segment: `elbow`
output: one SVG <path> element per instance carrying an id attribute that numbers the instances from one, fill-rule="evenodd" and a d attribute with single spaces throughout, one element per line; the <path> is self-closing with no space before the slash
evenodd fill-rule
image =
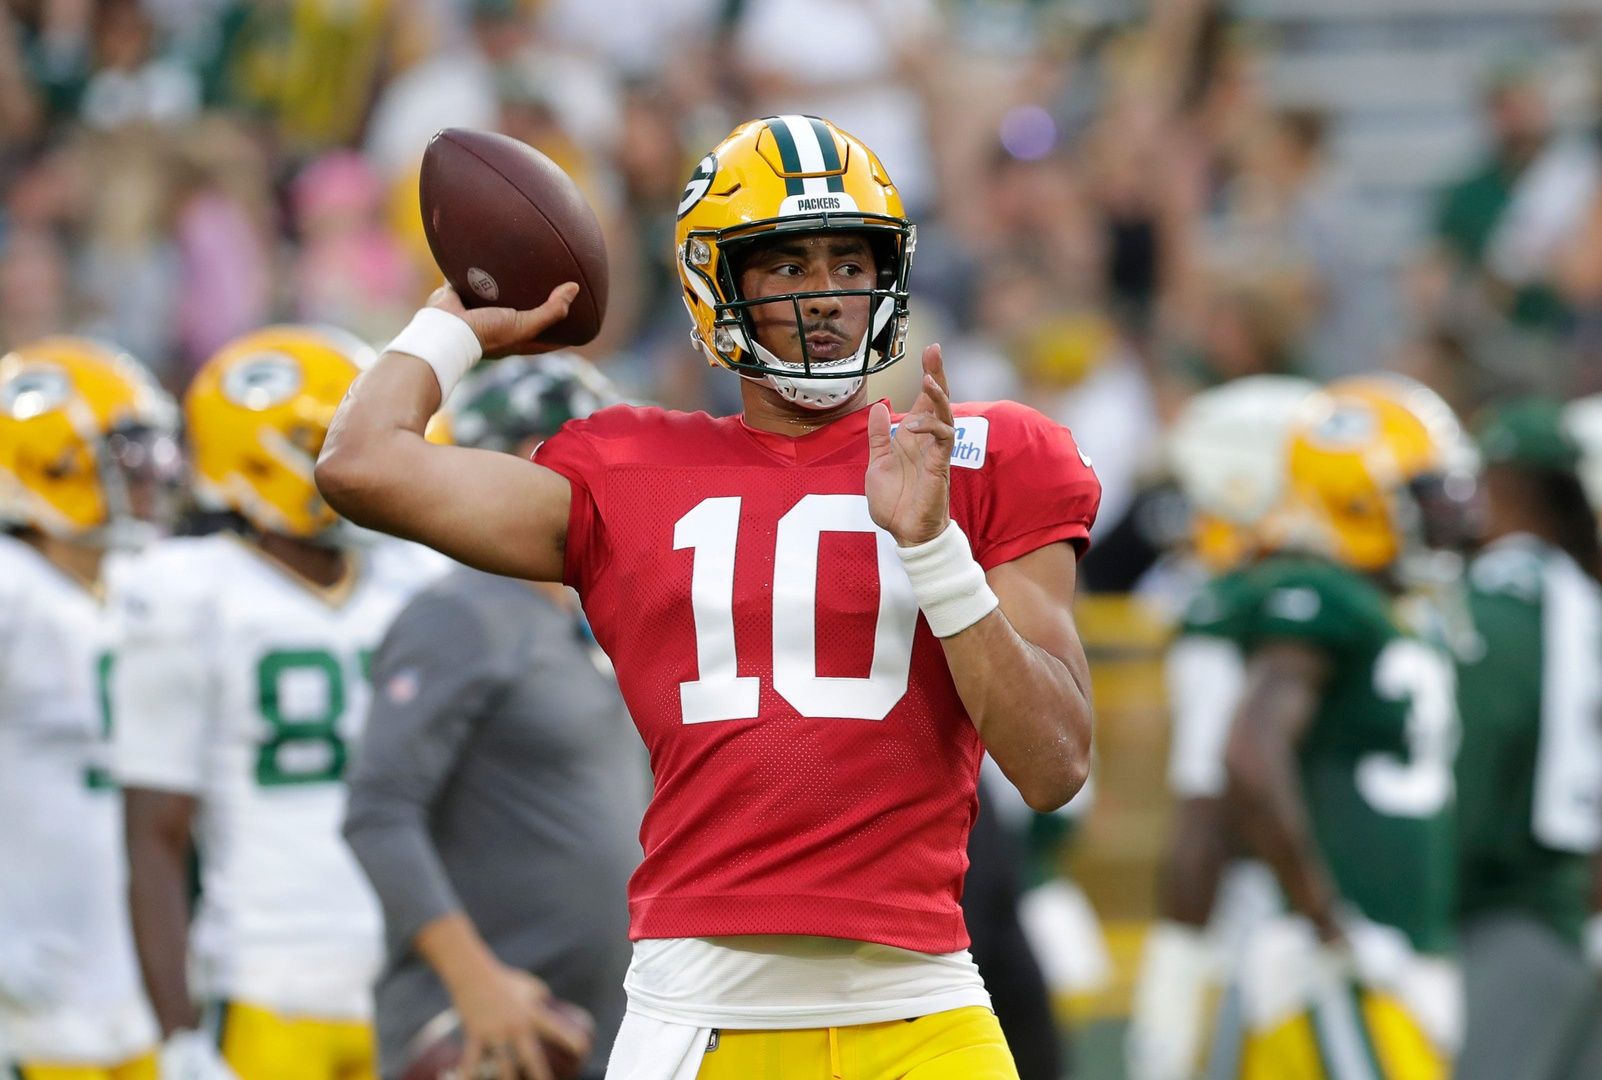
<path id="1" fill-rule="evenodd" d="M 1019 791 L 1026 804 L 1037 813 L 1052 813 L 1064 806 L 1082 790 L 1088 780 L 1090 769 L 1090 750 L 1088 742 L 1082 747 L 1076 747 L 1060 756 L 1051 769 L 1042 771 L 1042 775 L 1019 787 Z"/>
<path id="2" fill-rule="evenodd" d="M 348 445 L 325 447 L 314 468 L 314 481 L 319 493 L 327 504 L 343 517 L 358 522 L 364 494 L 370 491 L 375 483 L 367 457 Z"/>

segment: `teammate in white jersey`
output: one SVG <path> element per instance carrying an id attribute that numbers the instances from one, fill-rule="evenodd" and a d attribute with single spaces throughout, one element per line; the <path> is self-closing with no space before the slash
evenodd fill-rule
<path id="1" fill-rule="evenodd" d="M 107 547 L 137 533 L 136 512 L 154 513 L 152 485 L 162 464 L 176 470 L 175 406 L 142 368 L 110 348 L 79 339 L 55 337 L 0 357 L 0 509 L 7 533 L 0 537 L 0 868 L 0 1074 L 34 1080 L 154 1080 L 156 1031 L 139 982 L 126 911 L 121 803 L 106 770 L 107 678 L 116 658 L 112 619 L 102 603 L 106 581 L 116 569 Z"/>
<path id="2" fill-rule="evenodd" d="M 411 546 L 357 543 L 315 492 L 311 469 L 335 408 L 360 368 L 355 351 L 324 331 L 280 326 L 250 335 L 226 347 L 200 370 L 184 402 L 198 498 L 237 515 L 239 527 L 206 537 L 164 541 L 142 556 L 118 598 L 127 642 L 112 690 L 119 717 L 114 763 L 127 792 L 133 919 L 146 984 L 164 1035 L 163 1080 L 236 1076 L 244 1080 L 354 1080 L 375 1075 L 370 992 L 383 953 L 378 903 L 341 838 L 347 751 L 366 712 L 368 661 L 395 612 L 443 563 Z M 189 874 L 192 837 L 199 856 L 201 897 L 191 919 Z"/>

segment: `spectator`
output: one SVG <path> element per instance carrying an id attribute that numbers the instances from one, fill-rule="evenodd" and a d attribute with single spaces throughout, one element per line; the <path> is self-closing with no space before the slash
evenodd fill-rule
<path id="1" fill-rule="evenodd" d="M 181 66 L 157 57 L 154 29 L 141 0 L 99 0 L 93 24 L 95 70 L 86 83 L 80 108 L 85 123 L 92 128 L 108 130 L 139 123 L 170 125 L 193 117 L 200 105 L 200 87 L 194 75 Z"/>
<path id="2" fill-rule="evenodd" d="M 1443 192 L 1435 220 L 1436 241 L 1462 288 L 1471 292 L 1478 302 L 1526 327 L 1553 327 L 1564 318 L 1565 309 L 1544 278 L 1545 261 L 1583 208 L 1583 195 L 1596 168 L 1593 156 L 1557 140 L 1544 93 L 1534 71 L 1524 66 L 1506 66 L 1494 72 L 1483 101 L 1490 145 L 1484 158 Z"/>
<path id="3" fill-rule="evenodd" d="M 293 276 L 297 317 L 303 321 L 345 327 L 366 340 L 378 340 L 407 317 L 421 286 L 410 258 L 382 221 L 383 186 L 363 157 L 353 151 L 335 151 L 313 160 L 296 178 L 290 191 L 300 245 Z"/>

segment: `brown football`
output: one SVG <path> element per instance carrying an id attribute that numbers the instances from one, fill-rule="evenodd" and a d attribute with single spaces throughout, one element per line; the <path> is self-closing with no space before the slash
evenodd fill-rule
<path id="1" fill-rule="evenodd" d="M 435 1017 L 420 1030 L 408 1048 L 406 1061 L 400 1074 L 400 1080 L 471 1080 L 458 1075 L 463 1049 L 460 1023 L 454 1010 L 448 1010 Z M 553 999 L 548 1006 L 560 1022 L 587 1041 L 593 1040 L 594 1024 L 587 1011 L 569 1002 Z M 541 1039 L 540 1047 L 556 1080 L 573 1080 L 584 1066 L 584 1059 L 575 1057 L 554 1043 Z"/>
<path id="2" fill-rule="evenodd" d="M 425 152 L 420 173 L 420 200 L 426 236 L 436 262 L 467 307 L 500 306 L 527 310 L 544 302 L 552 289 L 566 281 L 576 281 L 581 287 L 567 317 L 540 337 L 552 345 L 581 345 L 593 339 L 601 327 L 608 296 L 608 267 L 604 241 L 597 217 L 569 176 L 541 152 L 516 139 L 498 133 L 452 128 L 435 133 Z"/>

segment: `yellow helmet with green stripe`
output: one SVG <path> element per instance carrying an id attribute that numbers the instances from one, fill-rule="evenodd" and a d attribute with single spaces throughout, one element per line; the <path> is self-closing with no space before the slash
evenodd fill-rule
<path id="1" fill-rule="evenodd" d="M 861 141 L 817 117 L 786 114 L 744 123 L 699 162 L 686 186 L 678 208 L 675 261 L 694 328 L 691 336 L 711 362 L 767 382 L 790 400 L 818 408 L 850 396 L 863 378 L 902 357 L 907 323 L 907 281 L 916 230 L 905 217 L 900 197 L 879 159 Z M 875 254 L 876 278 L 867 289 L 831 290 L 829 295 L 869 297 L 870 313 L 868 330 L 852 355 L 828 361 L 813 360 L 803 345 L 801 362 L 783 361 L 756 341 L 749 313 L 754 302 L 742 296 L 737 283 L 740 249 L 775 234 L 813 234 L 832 230 L 865 236 Z M 790 301 L 800 313 L 800 302 L 821 293 L 798 292 L 760 298 L 762 304 Z"/>

